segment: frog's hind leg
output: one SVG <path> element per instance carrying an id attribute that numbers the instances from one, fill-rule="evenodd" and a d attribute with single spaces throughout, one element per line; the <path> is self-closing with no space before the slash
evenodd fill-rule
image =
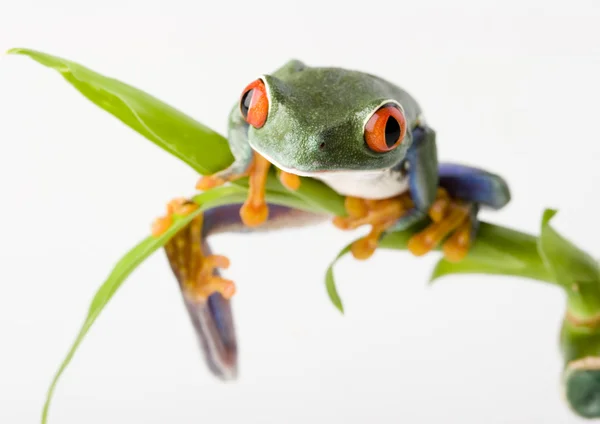
<path id="1" fill-rule="evenodd" d="M 433 223 L 410 240 L 409 248 L 415 255 L 421 255 L 429 251 L 445 239 L 442 246 L 445 257 L 451 261 L 459 261 L 466 255 L 476 235 L 478 224 L 477 215 L 481 207 L 495 209 L 499 209 L 505 206 L 510 200 L 510 192 L 507 184 L 500 176 L 477 168 L 455 164 L 439 164 L 439 185 L 438 196 L 429 210 L 429 216 Z"/>
<path id="2" fill-rule="evenodd" d="M 228 267 L 229 261 L 226 257 L 212 254 L 207 238 L 214 234 L 229 232 L 269 231 L 284 228 L 303 226 L 318 222 L 327 217 L 276 205 L 269 205 L 271 213 L 264 225 L 257 229 L 251 229 L 245 226 L 239 214 L 241 203 L 219 207 L 206 211 L 177 233 L 165 246 L 165 251 L 172 270 L 178 281 L 185 304 L 200 342 L 206 363 L 213 374 L 224 380 L 234 379 L 237 375 L 237 342 L 230 299 L 236 290 L 233 282 L 222 277 L 219 270 Z"/>
<path id="3" fill-rule="evenodd" d="M 503 208 L 510 201 L 511 195 L 507 182 L 502 177 L 481 169 L 463 165 L 447 163 L 441 163 L 438 169 L 439 181 L 439 185 L 445 189 L 451 197 L 478 204 L 482 206 L 496 210 Z"/>

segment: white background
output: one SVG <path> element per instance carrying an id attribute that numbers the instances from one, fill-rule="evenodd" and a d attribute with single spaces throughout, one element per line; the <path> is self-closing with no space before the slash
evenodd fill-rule
<path id="1" fill-rule="evenodd" d="M 232 258 L 230 276 L 239 284 L 234 306 L 240 345 L 240 380 L 229 385 L 216 381 L 205 368 L 177 288 L 162 251 L 152 257 L 125 284 L 93 328 L 59 384 L 50 416 L 50 423 L 364 423 L 579 423 L 562 400 L 559 382 L 562 364 L 556 341 L 565 303 L 559 289 L 516 279 L 469 276 L 447 278 L 432 288 L 425 285 L 436 256 L 416 259 L 402 253 L 380 252 L 367 263 L 343 260 L 336 274 L 347 312 L 343 317 L 329 303 L 323 285 L 324 270 L 339 248 L 356 237 L 325 224 L 317 228 L 257 236 L 222 236 L 214 241 L 215 250 Z M 504 175 L 512 185 L 513 202 L 502 212 L 482 214 L 487 220 L 536 233 L 544 207 L 559 208 L 555 226 L 583 248 L 599 256 L 598 235 L 600 135 L 597 128 L 600 91 L 600 3 L 596 1 L 375 1 L 337 4 L 322 2 L 171 2 L 4 0 L 0 6 L 0 48 L 29 47 L 68 58 L 137 86 L 174 105 L 218 131 L 225 132 L 228 110 L 249 81 L 294 57 L 313 65 L 333 65 L 373 72 L 406 88 L 419 99 L 432 126 L 438 131 L 440 158 L 481 166 Z M 0 423 L 37 423 L 48 383 L 79 328 L 93 293 L 122 254 L 148 233 L 150 224 L 171 197 L 193 194 L 195 173 L 87 101 L 56 73 L 24 57 L 0 57 L 0 177 L 2 241 L 0 245 Z"/>

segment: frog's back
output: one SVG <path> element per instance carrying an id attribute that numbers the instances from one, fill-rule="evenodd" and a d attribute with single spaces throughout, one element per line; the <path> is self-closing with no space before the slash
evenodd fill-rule
<path id="1" fill-rule="evenodd" d="M 368 98 L 394 99 L 403 106 L 407 120 L 413 124 L 420 118 L 422 111 L 416 100 L 407 92 L 394 84 L 375 75 L 359 71 L 335 67 L 311 67 L 298 60 L 291 60 L 271 75 L 283 81 L 293 89 L 310 90 L 316 104 L 336 106 L 347 99 L 347 105 L 361 97 Z"/>

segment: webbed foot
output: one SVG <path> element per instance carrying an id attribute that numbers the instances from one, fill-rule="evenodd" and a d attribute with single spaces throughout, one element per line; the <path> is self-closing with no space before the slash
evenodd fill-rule
<path id="1" fill-rule="evenodd" d="M 215 174 L 201 177 L 195 187 L 200 190 L 208 190 L 222 185 L 228 182 L 234 181 L 244 177 L 249 177 L 249 192 L 247 200 L 240 209 L 240 214 L 242 221 L 246 226 L 255 227 L 262 225 L 268 218 L 268 207 L 266 203 L 265 197 L 267 177 L 271 164 L 268 160 L 258 153 L 254 152 L 250 164 L 244 172 L 236 172 L 237 167 L 229 168 Z M 298 189 L 301 181 L 298 175 L 283 171 L 279 171 L 279 177 L 281 184 L 290 190 L 294 191 Z"/>
<path id="2" fill-rule="evenodd" d="M 443 241 L 443 250 L 445 258 L 451 261 L 459 261 L 467 254 L 470 246 L 473 232 L 472 217 L 474 208 L 472 204 L 451 198 L 445 189 L 439 187 L 436 199 L 427 213 L 433 222 L 409 240 L 408 250 L 416 256 L 421 256 L 433 250 Z M 348 217 L 336 217 L 333 222 L 336 227 L 345 230 L 350 230 L 365 225 L 371 225 L 371 230 L 368 235 L 354 242 L 350 249 L 355 259 L 367 259 L 374 253 L 384 232 L 392 227 L 414 209 L 414 204 L 408 193 L 393 198 L 381 200 L 370 200 L 352 197 L 346 197 L 345 204 Z"/>
<path id="3" fill-rule="evenodd" d="M 176 215 L 185 216 L 197 209 L 198 205 L 185 198 L 175 198 L 168 203 L 166 207 L 166 215 L 158 218 L 153 222 L 151 232 L 154 237 L 157 237 L 166 232 L 173 222 L 173 216 Z"/>
<path id="4" fill-rule="evenodd" d="M 253 227 L 259 226 L 267 220 L 268 216 L 268 208 L 265 199 L 265 188 L 268 172 L 271 165 L 265 158 L 254 151 L 251 163 L 244 172 L 237 172 L 233 169 L 227 169 L 212 175 L 201 177 L 195 187 L 200 190 L 207 190 L 244 177 L 249 177 L 249 192 L 248 197 L 240 210 L 240 215 L 243 222 L 246 226 Z"/>
<path id="5" fill-rule="evenodd" d="M 176 269 L 185 294 L 192 301 L 204 301 L 212 294 L 218 292 L 228 300 L 235 292 L 235 287 L 232 281 L 224 279 L 213 273 L 218 268 L 225 269 L 229 267 L 229 261 L 226 257 L 219 255 L 204 255 L 202 251 L 202 235 L 203 215 L 201 214 L 192 220 L 190 224 L 173 236 L 164 246 L 172 266 Z M 174 215 L 184 216 L 197 209 L 198 205 L 185 198 L 175 198 L 167 204 L 167 214 L 155 220 L 152 226 L 152 236 L 158 237 L 168 230 L 173 221 Z"/>
<path id="6" fill-rule="evenodd" d="M 434 249 L 443 241 L 442 249 L 446 259 L 453 262 L 459 261 L 465 257 L 471 245 L 473 232 L 473 223 L 472 219 L 474 204 L 451 198 L 445 189 L 439 187 L 436 199 L 427 213 L 433 222 L 409 240 L 408 250 L 416 256 L 422 256 Z"/>
<path id="7" fill-rule="evenodd" d="M 371 230 L 368 235 L 354 242 L 351 248 L 351 252 L 356 259 L 367 259 L 374 253 L 378 245 L 380 238 L 385 231 L 394 225 L 397 220 L 399 219 L 413 207 L 413 203 L 408 194 L 404 194 L 394 198 L 379 200 L 371 200 L 353 197 L 347 197 L 345 200 L 345 206 L 348 216 L 346 217 L 335 217 L 333 221 L 334 225 L 343 230 L 349 230 L 357 228 L 364 225 L 371 225 Z"/>
<path id="8" fill-rule="evenodd" d="M 235 286 L 233 281 L 223 278 L 216 273 L 217 269 L 227 269 L 230 261 L 223 255 L 205 255 L 203 251 L 202 229 L 203 223 L 203 215 L 201 214 L 193 219 L 190 224 L 176 234 L 165 246 L 165 251 L 173 269 L 181 283 L 184 296 L 192 302 L 204 302 L 214 293 L 220 293 L 225 299 L 229 299 L 235 294 Z"/>

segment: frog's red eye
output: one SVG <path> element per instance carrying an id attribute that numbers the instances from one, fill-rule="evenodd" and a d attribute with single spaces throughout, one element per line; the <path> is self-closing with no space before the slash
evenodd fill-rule
<path id="1" fill-rule="evenodd" d="M 266 89 L 262 80 L 258 79 L 251 83 L 244 90 L 240 102 L 240 110 L 246 122 L 256 128 L 261 128 L 264 124 L 267 118 L 269 105 Z"/>
<path id="2" fill-rule="evenodd" d="M 369 148 L 374 151 L 379 153 L 388 152 L 398 147 L 402 142 L 406 133 L 406 121 L 403 113 L 399 106 L 393 103 L 389 103 L 382 106 L 376 111 L 373 114 L 366 124 L 364 132 L 365 140 Z"/>

